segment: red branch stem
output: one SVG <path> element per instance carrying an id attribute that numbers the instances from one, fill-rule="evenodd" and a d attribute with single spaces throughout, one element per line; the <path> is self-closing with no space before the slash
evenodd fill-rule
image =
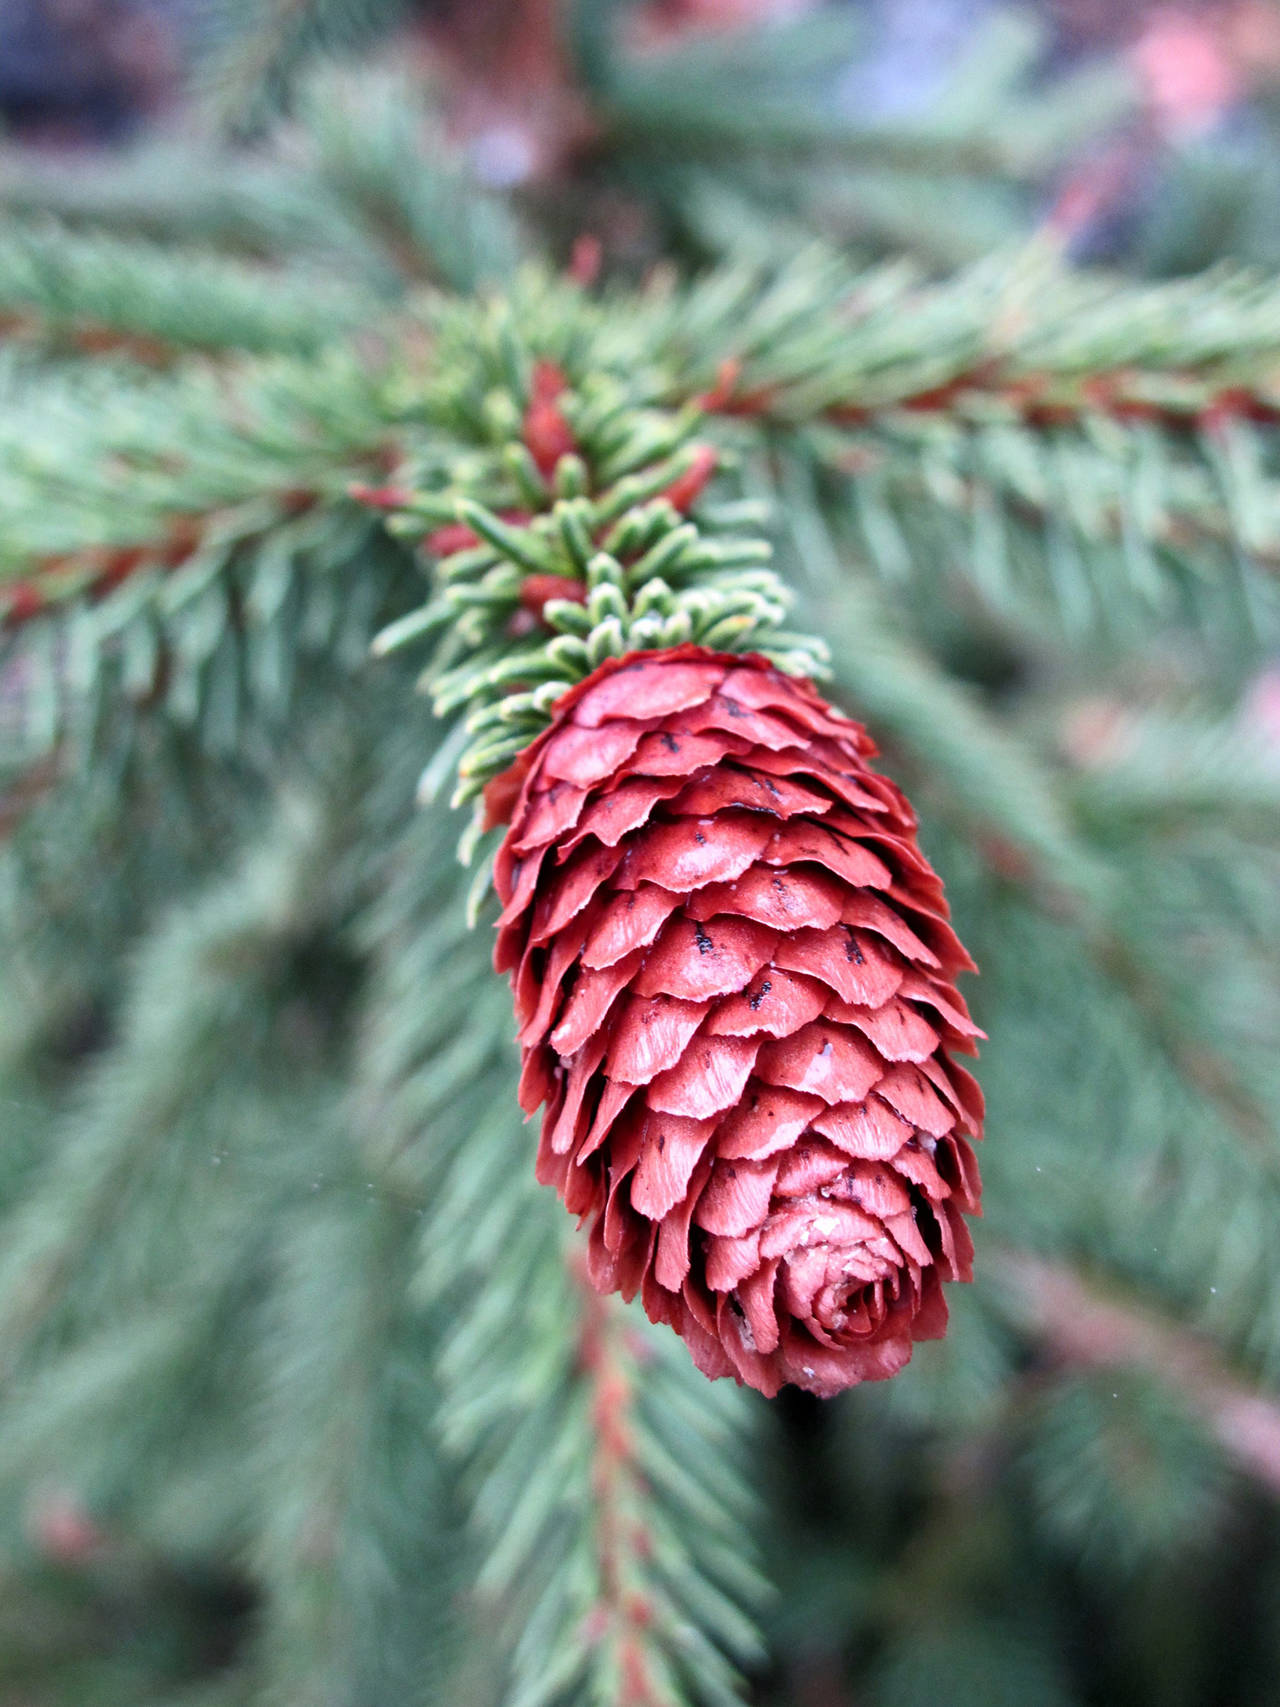
<path id="1" fill-rule="evenodd" d="M 652 1602 L 644 1590 L 643 1565 L 653 1549 L 649 1533 L 633 1512 L 633 1495 L 641 1481 L 633 1445 L 634 1361 L 622 1339 L 626 1330 L 611 1302 L 590 1285 L 583 1262 L 574 1266 L 583 1301 L 578 1360 L 591 1394 L 591 1421 L 594 1437 L 591 1477 L 599 1587 L 597 1598 L 586 1618 L 584 1634 L 589 1642 L 613 1646 L 618 1670 L 617 1707 L 663 1707 L 664 1698 L 648 1664 L 646 1633 L 653 1619 Z"/>
<path id="2" fill-rule="evenodd" d="M 958 373 L 943 384 L 870 404 L 834 403 L 822 411 L 828 422 L 858 428 L 892 412 L 963 414 L 966 403 L 981 404 L 981 415 L 988 415 L 993 401 L 1028 426 L 1041 429 L 1073 425 L 1101 414 L 1126 423 L 1147 422 L 1182 431 L 1215 432 L 1234 420 L 1269 426 L 1280 424 L 1280 399 L 1239 384 L 1216 386 L 1190 372 L 1146 376 L 1139 370 L 1121 368 L 1073 377 L 1012 370 L 992 360 Z M 741 387 L 741 362 L 731 356 L 720 363 L 715 384 L 697 400 L 707 413 L 768 417 L 785 398 L 785 387 Z M 1147 388 L 1153 378 L 1171 395 L 1152 396 Z"/>

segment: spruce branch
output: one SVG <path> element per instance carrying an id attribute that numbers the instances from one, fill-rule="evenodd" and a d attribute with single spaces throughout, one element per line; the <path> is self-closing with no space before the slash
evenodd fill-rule
<path id="1" fill-rule="evenodd" d="M 25 1377 L 0 1433 L 0 1458 L 10 1474 L 76 1473 L 92 1510 L 168 1497 L 196 1463 L 215 1479 L 224 1460 L 227 1486 L 212 1491 L 222 1528 L 212 1544 L 247 1561 L 265 1599 L 251 1656 L 255 1699 L 328 1700 L 336 1677 L 362 1698 L 407 1699 L 413 1689 L 446 1699 L 457 1525 L 420 1428 L 433 1403 L 425 1324 L 403 1301 L 417 1216 L 392 1193 L 375 1192 L 340 1081 L 341 1019 L 325 1006 L 324 949 L 342 980 L 353 972 L 332 947 L 365 863 L 351 854 L 377 804 L 351 799 L 342 732 L 331 727 L 316 742 L 336 770 L 330 798 L 285 802 L 267 841 L 196 904 L 178 909 L 140 955 L 120 1038 L 88 1075 L 89 1107 L 57 1131 L 52 1158 L 8 1227 L 14 1259 L 2 1314 L 5 1370 Z"/>
<path id="2" fill-rule="evenodd" d="M 1267 1229 L 1280 1208 L 1271 1147 L 1258 1142 L 1195 1080 L 1134 992 L 1091 952 L 1076 922 L 1044 913 L 1025 893 L 996 900 L 985 884 L 967 900 L 956 895 L 984 973 L 983 998 L 998 1021 L 984 1056 L 984 1085 L 1006 1143 L 988 1158 L 986 1207 L 992 1236 L 1010 1243 L 1039 1241 L 1047 1252 L 1080 1251 L 1161 1298 L 1235 1348 L 1235 1355 L 1270 1383 L 1278 1366 L 1274 1313 L 1280 1279 Z M 1232 988 L 1248 988 L 1267 1012 L 1272 1001 L 1269 949 L 1250 944 L 1216 883 L 1201 890 L 1198 932 L 1187 940 L 1185 874 L 1177 857 L 1153 858 L 1149 842 L 1134 846 L 1130 896 L 1144 886 L 1151 895 L 1125 932 L 1148 963 L 1162 931 L 1167 951 L 1152 964 L 1164 1013 L 1176 1015 L 1179 1037 L 1209 1052 L 1252 1100 L 1274 1096 L 1274 1054 L 1252 1038 L 1257 1016 L 1229 999 Z M 1041 1072 L 1030 1082 L 1025 1071 L 1026 1051 L 1038 1048 Z M 1197 969 L 1194 993 L 1178 963 L 1188 953 Z"/>
<path id="3" fill-rule="evenodd" d="M 1207 578 L 1241 587 L 1240 598 L 1269 613 L 1277 549 L 1274 461 L 1277 353 L 1280 342 L 1274 286 L 1256 277 L 1225 272 L 1158 288 L 1122 285 L 1064 271 L 1047 248 L 984 262 L 942 283 L 923 282 L 903 264 L 855 274 L 840 260 L 810 252 L 774 274 L 744 263 L 655 302 L 652 337 L 679 380 L 671 401 L 693 398 L 751 438 L 765 430 L 789 447 L 800 441 L 824 468 L 869 559 L 890 583 L 926 573 L 964 576 L 998 611 L 1050 607 L 1077 632 L 1152 607 L 1163 615 L 1208 604 Z"/>
<path id="4" fill-rule="evenodd" d="M 1208 1343 L 1145 1308 L 1118 1297 L 1067 1265 L 996 1245 L 986 1254 L 1001 1282 L 1009 1315 L 1043 1342 L 1054 1357 L 1068 1364 L 1145 1369 L 1174 1388 L 1203 1418 L 1223 1450 L 1272 1494 L 1280 1491 L 1280 1403 L 1225 1368 Z"/>
<path id="5" fill-rule="evenodd" d="M 259 1339 L 256 1476 L 260 1479 L 250 1556 L 267 1601 L 256 1657 L 262 1678 L 261 1699 L 298 1707 L 335 1697 L 446 1700 L 457 1655 L 453 1601 L 463 1585 L 467 1547 L 437 1454 L 427 1451 L 419 1429 L 435 1406 L 428 1325 L 406 1302 L 406 1285 L 418 1223 L 414 1210 L 362 1179 L 350 1121 L 339 1121 L 326 1154 L 313 1142 L 310 1155 L 326 1171 L 282 1217 Z"/>
<path id="6" fill-rule="evenodd" d="M 654 294 L 652 337 L 680 379 L 676 395 L 698 395 L 715 411 L 795 425 L 821 417 L 854 426 L 887 412 L 950 415 L 977 423 L 1000 419 L 1048 427 L 1095 416 L 1192 428 L 1237 417 L 1274 424 L 1280 315 L 1272 280 L 1227 268 L 1168 285 L 1138 285 L 1065 269 L 1052 245 L 1039 243 L 1022 251 L 997 255 L 941 281 L 925 280 L 909 262 L 893 262 L 863 271 L 817 248 L 772 271 L 743 262 L 718 269 L 686 288 Z"/>
<path id="7" fill-rule="evenodd" d="M 1010 571 L 1079 616 L 1092 603 L 1162 597 L 1163 560 L 1187 561 L 1186 539 L 1221 538 L 1233 574 L 1267 560 L 1272 497 L 1258 447 L 1217 414 L 1188 457 L 1158 440 L 1167 428 L 1094 414 L 1081 426 L 1019 426 L 969 421 L 957 375 L 991 360 L 992 321 L 1015 379 L 1032 357 L 1075 382 L 1092 348 L 1030 314 L 1044 269 L 984 268 L 947 286 L 918 287 L 889 270 L 857 278 L 813 259 L 780 276 L 761 298 L 758 276 L 729 270 L 671 302 L 642 303 L 636 324 L 621 328 L 612 302 L 593 303 L 569 286 L 527 282 L 504 318 L 485 306 L 446 305 L 428 316 L 440 381 L 390 368 L 371 384 L 351 355 L 336 351 L 304 378 L 277 363 L 240 382 L 231 412 L 219 397 L 206 450 L 244 473 L 219 485 L 222 503 L 236 487 L 262 493 L 270 471 L 296 505 L 320 467 L 331 491 L 410 427 L 406 469 L 379 507 L 415 493 L 393 529 L 426 541 L 441 559 L 436 598 L 383 635 L 383 650 L 419 636 L 441 635 L 433 668 L 437 707 L 446 716 L 465 706 L 475 725 L 463 785 L 476 793 L 536 730 L 555 689 L 625 644 L 668 644 L 681 637 L 768 650 L 804 670 L 805 647 L 780 630 L 786 596 L 745 513 L 700 506 L 697 538 L 686 510 L 766 404 L 789 434 L 812 412 L 849 410 L 829 394 L 860 347 L 872 449 L 848 449 L 849 427 L 824 426 L 812 449 L 819 468 L 845 463 L 857 529 L 884 574 L 939 556 L 923 539 L 949 527 L 948 562 L 960 563 L 978 540 L 970 571 L 997 602 L 1016 595 Z M 88 443 L 66 495 L 89 511 L 79 529 L 88 557 L 71 548 L 9 593 L 11 613 L 34 614 L 51 594 L 101 586 L 136 567 L 138 506 L 157 514 L 153 560 L 175 551 L 165 534 L 212 494 L 194 491 L 190 473 L 156 466 L 158 428 L 189 432 L 201 382 L 187 374 L 165 394 L 152 387 L 136 394 L 155 426 L 96 435 L 96 447 L 128 460 L 131 476 L 109 490 L 130 509 L 129 534 L 115 522 Z M 1131 352 L 1199 398 L 1197 420 L 1225 406 L 1225 380 L 1276 342 L 1269 296 L 1229 284 L 1175 296 L 1113 300 L 1095 286 L 1064 285 L 1064 311 L 1094 311 L 1093 344 Z M 726 376 L 676 409 L 671 365 L 695 375 L 702 351 L 729 337 L 764 364 L 741 395 Z M 1056 493 L 1071 487 L 1067 526 L 1094 544 L 1115 538 L 1119 573 L 1096 587 L 1071 583 L 1080 548 L 1064 549 Z M 1020 516 L 1027 511 L 1055 519 L 1037 564 L 1018 562 Z M 695 399 L 713 417 L 730 410 L 728 443 L 695 442 Z M 50 527 L 22 485 L 25 446 L 15 457 L 17 516 L 29 509 L 34 544 Z M 348 429 L 317 456 L 316 426 L 341 410 Z M 411 442 L 427 426 L 449 453 L 422 457 Z M 275 417 L 270 438 L 243 429 L 264 404 Z M 49 429 L 69 426 L 71 409 L 56 398 L 46 405 Z M 553 389 L 568 381 L 566 400 L 533 394 L 536 373 Z M 96 556 L 114 532 L 123 555 Z M 353 431 L 355 403 L 364 409 L 364 433 Z M 938 430 L 919 434 L 931 411 Z"/>
<path id="8" fill-rule="evenodd" d="M 307 360 L 271 356 L 232 367 L 193 360 L 166 374 L 142 375 L 106 362 L 86 371 L 17 364 L 3 373 L 0 389 L 0 446 L 3 450 L 3 495 L 9 520 L 0 567 L 4 580 L 19 579 L 29 559 L 108 547 L 165 546 L 169 527 L 181 519 L 269 499 L 319 491 L 336 497 L 354 473 L 384 465 L 403 415 L 387 398 L 388 345 L 376 338 L 359 345 L 331 345 Z M 397 372 L 413 374 L 414 357 L 403 346 L 397 349 Z"/>
<path id="9" fill-rule="evenodd" d="M 11 751 L 36 761 L 63 742 L 83 756 L 130 725 L 113 710 L 160 711 L 175 724 L 198 727 L 211 750 L 229 750 L 255 721 L 281 718 L 293 701 L 302 655 L 349 667 L 363 662 L 370 636 L 394 608 L 405 557 L 345 491 L 357 472 L 379 476 L 396 456 L 402 417 L 386 400 L 384 371 L 350 350 L 332 349 L 306 364 L 281 358 L 246 364 L 232 375 L 201 363 L 106 388 L 114 376 L 14 374 L 11 395 L 0 404 L 0 438 L 8 450 L 3 487 L 10 523 L 0 561 L 0 614 L 16 729 Z M 359 577 L 345 573 L 354 558 L 363 564 Z"/>
<path id="10" fill-rule="evenodd" d="M 114 348 L 152 365 L 171 360 L 186 349 L 309 354 L 371 318 L 378 305 L 356 286 L 343 288 L 296 267 L 284 271 L 107 235 L 78 233 L 47 221 L 10 219 L 0 253 L 0 324 L 9 335 L 55 343 L 64 339 L 84 355 L 99 355 Z"/>
<path id="11" fill-rule="evenodd" d="M 600 1596 L 586 1614 L 584 1640 L 602 1649 L 605 1686 L 616 1698 L 634 1700 L 637 1707 L 653 1707 L 670 1697 L 648 1662 L 646 1632 L 655 1611 L 646 1592 L 644 1561 L 654 1543 L 638 1522 L 635 1509 L 643 1491 L 634 1458 L 631 1420 L 635 1371 L 610 1304 L 593 1293 L 584 1274 L 577 1276 L 584 1307 L 579 1359 L 591 1388 L 590 1425 L 595 1437 L 590 1483 L 595 1522 L 595 1552 Z"/>
<path id="12" fill-rule="evenodd" d="M 58 1311 L 87 1256 L 113 1246 L 113 1231 L 130 1212 L 147 1214 L 149 1187 L 163 1198 L 172 1184 L 169 1145 L 185 1111 L 211 1097 L 222 1060 L 221 1046 L 237 1027 L 246 1051 L 264 1047 L 258 1001 L 274 987 L 291 942 L 325 911 L 323 873 L 333 847 L 314 840 L 314 822 L 307 808 L 295 799 L 282 809 L 276 846 L 263 848 L 234 883 L 211 894 L 191 917 L 178 916 L 152 943 L 137 972 L 121 1045 L 98 1066 L 95 1098 L 51 1158 L 45 1177 L 10 1223 L 0 1281 L 0 1355 L 5 1380 L 11 1380 Z M 208 1144 L 210 1135 L 197 1123 L 190 1142 Z M 203 969 L 200 978 L 191 977 L 192 959 Z M 190 1171 L 179 1188 L 190 1189 Z"/>

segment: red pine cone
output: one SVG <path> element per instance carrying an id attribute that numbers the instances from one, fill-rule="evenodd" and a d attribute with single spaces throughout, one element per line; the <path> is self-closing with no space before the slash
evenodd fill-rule
<path id="1" fill-rule="evenodd" d="M 897 1372 L 916 1341 L 945 1332 L 944 1280 L 969 1279 L 972 1247 L 963 1215 L 979 1213 L 979 1175 L 968 1139 L 981 1136 L 982 1094 L 946 1050 L 973 1050 L 976 1031 L 952 980 L 972 963 L 949 926 L 941 884 L 917 847 L 914 815 L 896 785 L 867 766 L 876 749 L 863 729 L 758 656 L 725 656 L 686 646 L 609 661 L 556 702 L 553 722 L 493 791 L 495 816 L 514 803 L 494 874 L 502 903 L 495 964 L 511 974 L 523 1053 L 522 1107 L 546 1106 L 536 1171 L 590 1227 L 590 1273 L 597 1288 L 641 1295 L 650 1319 L 670 1323 L 708 1376 L 732 1375 L 772 1396 L 788 1381 L 822 1396 Z"/>

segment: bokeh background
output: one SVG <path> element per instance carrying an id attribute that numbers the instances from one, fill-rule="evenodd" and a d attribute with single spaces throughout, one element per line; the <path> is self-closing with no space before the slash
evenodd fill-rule
<path id="1" fill-rule="evenodd" d="M 922 222 L 888 182 L 844 183 L 823 216 L 860 244 L 922 249 L 930 258 L 960 260 L 1048 219 L 1070 234 L 1073 253 L 1163 276 L 1230 256 L 1268 264 L 1275 261 L 1280 24 L 1269 0 L 1207 0 L 1201 5 L 1108 4 L 1105 0 L 1049 0 L 1015 6 L 984 0 L 656 0 L 633 8 L 626 32 L 633 71 L 684 56 L 684 96 L 727 42 L 759 26 L 822 21 L 793 35 L 764 72 L 768 94 L 784 102 L 803 85 L 810 118 L 870 130 L 993 134 L 1000 143 L 971 151 L 975 179 L 989 171 L 996 184 L 970 184 L 962 201 Z M 213 112 L 246 135 L 266 120 L 257 75 L 321 53 L 340 58 L 375 48 L 422 79 L 478 180 L 499 188 L 576 185 L 616 146 L 588 65 L 568 63 L 550 0 L 433 0 L 272 8 L 191 0 L 8 0 L 0 17 L 0 110 L 17 177 L 33 154 L 68 174 L 88 166 L 97 151 L 148 150 L 202 131 Z M 636 209 L 619 205 L 616 219 L 636 218 Z M 886 152 L 868 138 L 869 158 Z"/>

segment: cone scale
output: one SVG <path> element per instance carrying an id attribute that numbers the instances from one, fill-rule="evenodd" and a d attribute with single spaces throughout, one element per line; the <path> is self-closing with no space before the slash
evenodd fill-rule
<path id="1" fill-rule="evenodd" d="M 494 866 L 502 911 L 494 959 L 512 981 L 522 1055 L 521 1102 L 528 1114 L 545 1107 L 536 1169 L 589 1229 L 589 1271 L 596 1288 L 640 1297 L 650 1318 L 673 1326 L 707 1376 L 731 1376 L 772 1396 L 788 1382 L 822 1396 L 897 1372 L 918 1340 L 940 1337 L 947 1321 L 942 1283 L 969 1278 L 972 1247 L 964 1218 L 979 1212 L 979 1179 L 970 1140 L 981 1136 L 982 1095 L 950 1053 L 973 1050 L 978 1035 L 953 980 L 972 964 L 949 925 L 941 884 L 917 846 L 914 814 L 895 784 L 869 767 L 875 748 L 863 729 L 762 658 L 684 647 L 611 659 L 554 704 L 552 724 L 490 790 L 491 816 L 510 825 Z"/>

